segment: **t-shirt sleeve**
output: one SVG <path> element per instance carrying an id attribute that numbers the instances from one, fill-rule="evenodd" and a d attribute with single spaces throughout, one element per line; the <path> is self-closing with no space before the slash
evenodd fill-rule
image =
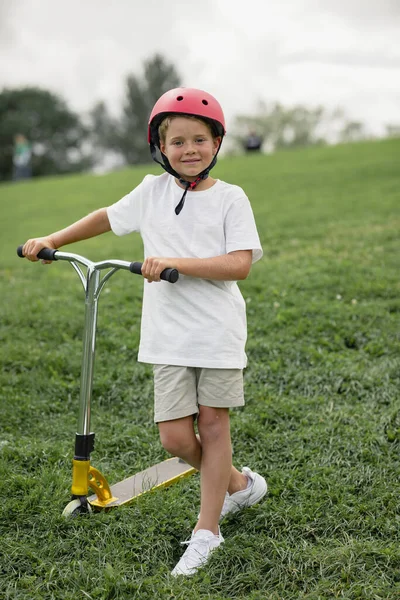
<path id="1" fill-rule="evenodd" d="M 252 250 L 252 262 L 254 263 L 262 258 L 263 252 L 250 202 L 244 192 L 243 195 L 236 199 L 231 205 L 226 215 L 225 222 L 225 231 L 226 251 L 227 253 L 240 250 Z"/>
<path id="2" fill-rule="evenodd" d="M 118 201 L 107 208 L 107 213 L 111 228 L 116 235 L 121 236 L 134 232 L 139 232 L 142 214 L 142 201 L 148 180 L 149 176 L 146 176 L 140 184 L 129 193 Z"/>

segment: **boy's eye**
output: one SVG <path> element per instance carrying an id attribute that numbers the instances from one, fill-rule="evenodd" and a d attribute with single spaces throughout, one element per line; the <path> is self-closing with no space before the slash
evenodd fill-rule
<path id="1" fill-rule="evenodd" d="M 182 146 L 185 143 L 181 140 L 174 140 L 172 143 L 172 145 L 174 145 L 178 147 Z M 206 138 L 204 137 L 199 137 L 195 139 L 196 144 L 197 143 L 202 143 L 206 141 Z"/>

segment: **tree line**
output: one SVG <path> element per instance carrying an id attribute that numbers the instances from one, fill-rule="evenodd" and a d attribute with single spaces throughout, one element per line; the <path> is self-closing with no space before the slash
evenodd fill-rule
<path id="1" fill-rule="evenodd" d="M 71 109 L 60 95 L 37 87 L 25 87 L 18 89 L 3 89 L 0 93 L 0 180 L 11 179 L 13 171 L 14 139 L 20 133 L 29 140 L 32 148 L 32 171 L 34 176 L 63 174 L 90 170 L 98 164 L 105 153 L 112 153 L 125 165 L 149 163 L 149 153 L 147 139 L 147 121 L 154 103 L 165 91 L 182 85 L 181 78 L 174 65 L 168 62 L 157 53 L 143 63 L 142 75 L 129 74 L 125 81 L 124 97 L 119 116 L 112 116 L 104 102 L 97 102 L 87 116 L 79 115 Z M 366 127 L 362 122 L 348 120 L 342 110 L 326 111 L 323 107 L 311 108 L 304 106 L 286 107 L 277 103 L 271 105 L 261 104 L 253 115 L 237 115 L 232 128 L 228 150 L 235 153 L 243 149 L 243 141 L 250 132 L 256 132 L 261 137 L 265 151 L 328 143 L 333 140 L 343 142 L 362 140 L 367 137 Z M 387 135 L 399 135 L 400 129 L 395 125 L 387 125 Z"/>

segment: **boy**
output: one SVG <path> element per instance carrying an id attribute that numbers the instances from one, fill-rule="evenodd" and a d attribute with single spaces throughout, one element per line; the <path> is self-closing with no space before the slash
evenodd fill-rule
<path id="1" fill-rule="evenodd" d="M 229 422 L 229 408 L 244 405 L 242 369 L 246 366 L 245 343 L 247 334 L 245 304 L 236 282 L 246 278 L 253 262 L 261 258 L 262 251 L 250 204 L 242 189 L 208 176 L 215 163 L 225 131 L 224 115 L 218 102 L 209 94 L 198 89 L 178 88 L 165 93 L 156 103 L 149 118 L 148 139 L 153 159 L 167 171 L 161 176 L 148 175 L 138 187 L 112 206 L 98 210 L 70 226 L 47 237 L 30 240 L 24 245 L 23 254 L 33 261 L 42 247 L 56 248 L 112 230 L 117 236 L 139 231 L 143 240 L 145 257 L 142 269 L 144 284 L 139 361 L 154 364 L 155 421 L 158 425 L 162 445 L 170 453 L 181 458 L 200 471 L 201 493 L 200 513 L 186 551 L 172 572 L 173 575 L 192 575 L 207 561 L 210 553 L 224 541 L 218 523 L 224 516 L 256 503 L 267 493 L 267 485 L 263 477 L 245 467 L 241 473 L 233 466 Z M 176 284 L 148 285 L 160 281 L 160 273 L 167 267 L 176 268 L 181 276 Z M 199 436 L 195 434 L 194 424 L 196 417 Z"/>

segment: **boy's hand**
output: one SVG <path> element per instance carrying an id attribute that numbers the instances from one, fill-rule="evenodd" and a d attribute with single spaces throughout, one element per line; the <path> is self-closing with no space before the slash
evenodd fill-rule
<path id="1" fill-rule="evenodd" d="M 24 257 L 31 261 L 38 261 L 37 254 L 44 248 L 57 249 L 50 235 L 46 237 L 30 239 L 24 245 L 22 250 Z M 52 261 L 41 260 L 43 264 L 51 264 Z"/>
<path id="2" fill-rule="evenodd" d="M 142 275 L 145 278 L 150 282 L 156 281 L 160 281 L 160 275 L 163 270 L 167 268 L 174 268 L 173 259 L 168 258 L 154 257 L 147 257 L 144 261 L 141 269 Z"/>

